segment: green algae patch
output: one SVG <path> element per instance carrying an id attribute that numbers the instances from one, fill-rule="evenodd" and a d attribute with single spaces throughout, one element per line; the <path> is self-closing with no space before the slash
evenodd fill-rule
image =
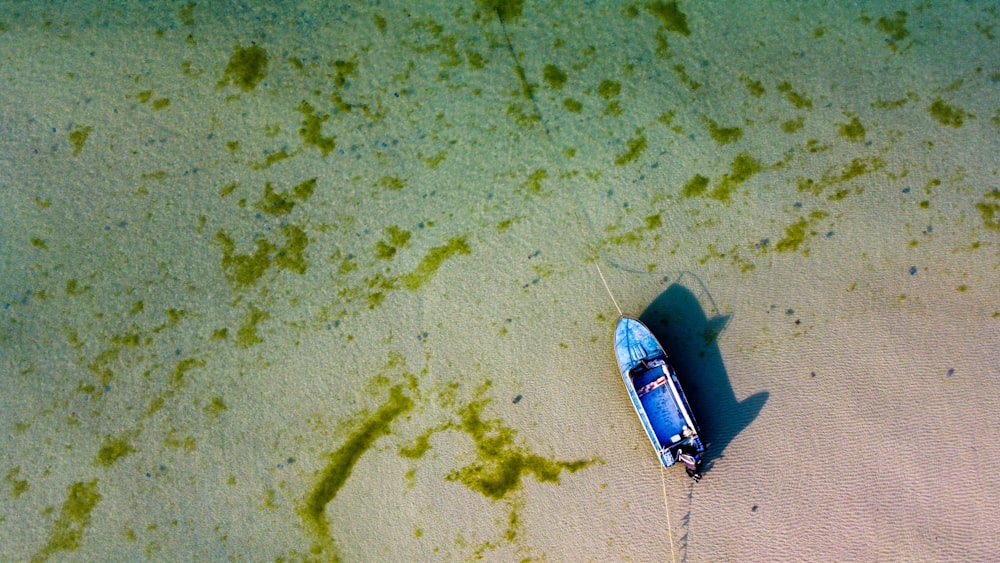
<path id="1" fill-rule="evenodd" d="M 358 461 L 379 439 L 390 434 L 393 422 L 413 408 L 413 400 L 405 394 L 402 385 L 397 384 L 389 389 L 389 396 L 385 403 L 367 418 L 362 421 L 360 425 L 337 450 L 328 455 L 328 462 L 299 511 L 300 516 L 315 538 L 312 550 L 312 555 L 322 555 L 336 560 L 336 551 L 325 512 L 328 504 L 334 499 L 349 477 Z"/>
<path id="2" fill-rule="evenodd" d="M 941 98 L 938 98 L 931 103 L 927 110 L 934 119 L 943 125 L 959 128 L 963 125 L 965 119 L 971 116 L 962 109 L 956 106 L 951 106 L 945 103 Z"/>
<path id="3" fill-rule="evenodd" d="M 93 127 L 89 126 L 74 126 L 67 135 L 70 142 L 73 146 L 73 156 L 77 155 L 82 151 L 90 133 L 93 131 Z"/>
<path id="4" fill-rule="evenodd" d="M 399 248 L 408 246 L 412 234 L 408 231 L 403 230 L 395 226 L 390 226 L 384 230 L 388 241 L 381 240 L 376 243 L 376 256 L 381 259 L 385 260 L 392 259 L 396 254 Z"/>
<path id="5" fill-rule="evenodd" d="M 400 281 L 403 287 L 412 291 L 418 289 L 434 276 L 444 261 L 456 255 L 467 255 L 471 253 L 471 249 L 464 236 L 451 238 L 446 244 L 431 248 L 415 269 L 401 277 Z"/>
<path id="6" fill-rule="evenodd" d="M 423 457 L 432 447 L 430 443 L 430 438 L 435 434 L 442 431 L 452 429 L 452 423 L 445 423 L 427 429 L 416 437 L 412 445 L 400 445 L 397 451 L 399 455 L 406 458 L 415 460 Z"/>
<path id="7" fill-rule="evenodd" d="M 206 414 L 208 416 L 213 419 L 217 419 L 223 413 L 228 410 L 228 407 L 222 398 L 218 396 L 213 396 L 209 404 L 204 407 L 203 410 Z"/>
<path id="8" fill-rule="evenodd" d="M 471 401 L 456 408 L 453 389 L 447 389 L 441 394 L 439 402 L 443 408 L 455 411 L 446 421 L 428 428 L 416 437 L 411 444 L 399 446 L 398 452 L 401 457 L 416 460 L 424 456 L 431 448 L 430 438 L 437 432 L 450 431 L 463 433 L 470 438 L 475 448 L 475 458 L 467 465 L 454 469 L 445 475 L 446 480 L 456 482 L 494 502 L 502 502 L 507 510 L 506 527 L 499 539 L 511 543 L 515 542 L 522 525 L 520 514 L 525 502 L 521 493 L 525 479 L 532 477 L 540 483 L 559 484 L 563 473 L 572 473 L 587 468 L 599 459 L 559 460 L 538 455 L 517 439 L 517 431 L 497 418 L 487 418 L 483 413 L 492 400 L 483 396 L 490 385 L 488 381 L 478 387 Z M 472 559 L 482 559 L 484 551 L 498 548 L 497 541 L 484 541 L 474 551 Z M 411 485 L 415 479 L 415 468 L 406 473 Z"/>
<path id="9" fill-rule="evenodd" d="M 282 233 L 285 239 L 285 246 L 278 250 L 273 259 L 276 267 L 282 270 L 289 270 L 301 275 L 306 272 L 309 264 L 305 257 L 305 251 L 309 243 L 309 239 L 304 230 L 297 226 L 289 224 L 281 227 Z"/>
<path id="10" fill-rule="evenodd" d="M 743 130 L 737 127 L 721 127 L 714 121 L 706 117 L 703 117 L 710 134 L 714 141 L 721 145 L 733 143 L 740 140 L 743 135 Z"/>
<path id="11" fill-rule="evenodd" d="M 274 192 L 271 182 L 266 182 L 264 188 L 264 193 L 262 197 L 254 206 L 259 210 L 265 213 L 273 215 L 282 215 L 287 213 L 293 209 L 296 204 L 284 192 L 280 193 Z"/>
<path id="12" fill-rule="evenodd" d="M 785 236 L 775 246 L 776 250 L 780 252 L 791 250 L 795 252 L 804 241 L 809 224 L 803 216 L 797 222 L 785 228 Z"/>
<path id="13" fill-rule="evenodd" d="M 287 224 L 280 227 L 285 240 L 283 246 L 279 248 L 269 240 L 261 238 L 255 240 L 255 251 L 251 254 L 236 254 L 235 243 L 225 232 L 220 230 L 216 234 L 216 239 L 222 246 L 223 252 L 221 260 L 222 270 L 234 289 L 241 290 L 255 285 L 267 272 L 273 264 L 278 270 L 290 270 L 299 274 L 305 274 L 309 264 L 305 257 L 305 251 L 309 243 L 308 237 L 304 230 L 295 225 Z"/>
<path id="14" fill-rule="evenodd" d="M 862 175 L 879 170 L 884 167 L 884 162 L 876 157 L 868 159 L 856 158 L 843 170 L 839 176 L 835 176 L 834 179 L 839 182 L 846 182 L 854 179 Z"/>
<path id="15" fill-rule="evenodd" d="M 522 16 L 524 0 L 477 0 L 481 9 L 488 10 L 495 13 L 502 22 L 506 23 Z"/>
<path id="16" fill-rule="evenodd" d="M 1000 232 L 1000 189 L 995 189 L 986 195 L 986 200 L 976 203 L 975 207 L 980 213 L 985 227 L 995 231 Z"/>
<path id="17" fill-rule="evenodd" d="M 699 174 L 696 174 L 686 183 L 682 189 L 681 195 L 687 198 L 701 196 L 705 193 L 709 184 L 709 178 L 706 177 Z"/>
<path id="18" fill-rule="evenodd" d="M 396 226 L 391 226 L 385 229 L 385 232 L 389 240 L 389 244 L 395 247 L 402 247 L 407 245 L 411 237 L 411 232 L 401 229 Z"/>
<path id="19" fill-rule="evenodd" d="M 397 289 L 397 285 L 396 280 L 385 277 L 380 273 L 376 273 L 375 275 L 365 279 L 364 283 L 368 291 L 365 297 L 369 310 L 373 309 L 384 302 L 387 292 Z"/>
<path id="20" fill-rule="evenodd" d="M 101 447 L 98 452 L 94 464 L 104 467 L 110 467 L 120 459 L 128 455 L 137 451 L 131 444 L 127 437 L 114 437 L 109 435 L 105 437 Z"/>
<path id="21" fill-rule="evenodd" d="M 318 178 L 312 178 L 297 185 L 290 191 L 275 192 L 270 182 L 265 182 L 264 192 L 261 199 L 253 205 L 254 207 L 265 213 L 273 215 L 283 215 L 289 212 L 294 208 L 296 201 L 301 202 L 307 201 L 312 195 L 315 189 Z"/>
<path id="22" fill-rule="evenodd" d="M 682 82 L 693 91 L 697 90 L 701 87 L 701 83 L 697 82 L 688 75 L 685 66 L 681 64 L 675 64 L 672 68 Z"/>
<path id="23" fill-rule="evenodd" d="M 188 372 L 196 368 L 205 366 L 204 361 L 193 358 L 185 358 L 176 365 L 171 375 L 170 383 L 173 387 L 178 388 L 182 386 L 184 377 Z"/>
<path id="24" fill-rule="evenodd" d="M 347 78 L 355 73 L 357 68 L 357 63 L 354 61 L 334 60 L 332 64 L 336 72 L 335 77 L 335 85 L 339 88 L 344 88 L 346 84 Z"/>
<path id="25" fill-rule="evenodd" d="M 892 18 L 882 16 L 876 22 L 876 27 L 883 33 L 887 35 L 889 40 L 888 45 L 891 50 L 896 51 L 898 48 L 898 43 L 908 37 L 910 32 L 905 27 L 907 15 L 906 11 L 897 11 Z"/>
<path id="26" fill-rule="evenodd" d="M 793 104 L 796 108 L 810 110 L 812 109 L 812 100 L 806 96 L 795 91 L 790 83 L 786 81 L 784 81 L 778 85 L 778 90 L 783 93 L 786 99 Z"/>
<path id="27" fill-rule="evenodd" d="M 289 158 L 295 155 L 297 151 L 290 153 L 284 150 L 280 150 L 275 152 L 268 154 L 262 162 L 251 162 L 250 165 L 251 169 L 256 170 L 260 170 L 269 168 L 276 163 Z"/>
<path id="28" fill-rule="evenodd" d="M 399 191 L 405 188 L 407 184 L 407 180 L 394 176 L 383 176 L 379 181 L 380 186 L 391 191 Z"/>
<path id="29" fill-rule="evenodd" d="M 646 8 L 648 12 L 660 20 L 662 27 L 668 31 L 678 33 L 685 36 L 691 35 L 685 14 L 680 9 L 676 1 L 667 2 L 661 1 L 647 3 Z"/>
<path id="30" fill-rule="evenodd" d="M 8 471 L 4 478 L 4 482 L 10 486 L 10 497 L 15 499 L 25 493 L 30 489 L 30 485 L 27 480 L 17 479 L 20 472 L 20 466 L 15 466 Z"/>
<path id="31" fill-rule="evenodd" d="M 196 6 L 195 2 L 190 2 L 185 6 L 178 10 L 178 18 L 184 25 L 189 26 L 195 26 L 195 21 L 193 17 L 193 11 Z"/>
<path id="32" fill-rule="evenodd" d="M 330 116 L 329 114 L 320 115 L 311 104 L 303 100 L 296 109 L 303 115 L 303 121 L 301 126 L 298 131 L 304 146 L 313 146 L 320 150 L 322 155 L 325 157 L 335 148 L 335 136 L 324 137 L 322 134 L 322 124 L 328 120 Z"/>
<path id="33" fill-rule="evenodd" d="M 483 420 L 483 409 L 490 399 L 482 398 L 462 407 L 457 414 L 460 420 L 457 426 L 474 441 L 476 448 L 476 460 L 462 468 L 451 472 L 445 477 L 450 481 L 456 481 L 494 501 L 503 499 L 521 488 L 523 476 L 533 475 L 537 481 L 558 484 L 562 472 L 574 472 L 592 465 L 595 460 L 559 461 L 546 458 L 531 452 L 528 448 L 515 444 L 516 431 L 508 427 L 499 419 Z"/>
<path id="34" fill-rule="evenodd" d="M 864 141 L 866 133 L 865 129 L 856 116 L 854 116 L 848 124 L 840 124 L 838 125 L 840 137 L 841 136 L 851 141 L 858 142 Z"/>
<path id="35" fill-rule="evenodd" d="M 543 70 L 543 78 L 552 90 L 558 90 L 562 89 L 568 79 L 568 75 L 553 64 L 547 64 Z"/>
<path id="36" fill-rule="evenodd" d="M 807 238 L 815 237 L 818 233 L 813 228 L 816 222 L 828 216 L 828 212 L 818 210 L 810 213 L 808 217 L 802 217 L 796 222 L 786 227 L 784 236 L 775 246 L 775 250 L 779 252 L 792 251 L 798 251 L 801 246 L 806 242 Z M 805 247 L 802 251 L 804 256 L 809 256 L 809 248 Z"/>
<path id="37" fill-rule="evenodd" d="M 763 170 L 763 166 L 755 159 L 747 153 L 744 152 L 737 155 L 731 164 L 729 173 L 724 175 L 717 185 L 708 196 L 723 202 L 727 202 L 731 200 L 732 195 L 740 185 L 756 174 Z"/>
<path id="38" fill-rule="evenodd" d="M 708 178 L 699 174 L 692 177 L 682 188 L 681 195 L 686 198 L 706 196 L 725 203 L 731 201 L 733 193 L 737 190 L 739 186 L 764 169 L 762 164 L 746 152 L 742 152 L 735 156 L 731 164 L 729 173 L 723 175 L 715 187 L 708 193 L 709 182 Z"/>
<path id="39" fill-rule="evenodd" d="M 444 161 L 447 156 L 447 152 L 443 150 L 432 156 L 426 157 L 419 153 L 418 155 L 429 168 L 433 169 L 438 167 L 440 163 Z"/>
<path id="40" fill-rule="evenodd" d="M 257 325 L 271 317 L 268 312 L 251 305 L 243 319 L 243 324 L 238 328 L 236 343 L 237 347 L 245 349 L 263 342 L 257 332 Z"/>
<path id="41" fill-rule="evenodd" d="M 883 100 L 880 98 L 874 102 L 871 103 L 871 107 L 882 110 L 888 110 L 897 109 L 905 105 L 910 101 L 916 101 L 917 97 L 915 93 L 909 92 L 906 97 L 895 100 Z"/>
<path id="42" fill-rule="evenodd" d="M 91 522 L 91 512 L 102 498 L 97 487 L 97 479 L 89 482 L 78 482 L 68 486 L 67 497 L 62 506 L 59 518 L 55 522 L 47 543 L 31 560 L 43 560 L 60 551 L 76 551 L 81 545 L 84 532 Z"/>
<path id="43" fill-rule="evenodd" d="M 220 89 L 230 84 L 238 87 L 247 92 L 254 90 L 258 83 L 267 76 L 268 56 L 266 50 L 256 45 L 252 45 L 246 48 L 236 45 L 221 79 L 217 84 L 217 88 Z"/>
<path id="44" fill-rule="evenodd" d="M 510 228 L 514 224 L 517 219 L 516 217 L 512 217 L 504 220 L 500 222 L 496 225 L 496 230 L 499 232 L 503 232 Z"/>
<path id="45" fill-rule="evenodd" d="M 527 179 L 524 183 L 519 186 L 517 191 L 523 195 L 535 196 L 539 196 L 544 194 L 542 183 L 548 176 L 547 170 L 541 168 L 535 170 Z"/>
<path id="46" fill-rule="evenodd" d="M 569 111 L 575 113 L 580 113 L 583 107 L 582 103 L 575 99 L 567 97 L 563 101 L 563 107 Z"/>
<path id="47" fill-rule="evenodd" d="M 750 94 L 758 98 L 762 97 L 767 91 L 759 80 L 755 80 L 745 75 L 741 75 L 740 79 Z"/>
<path id="48" fill-rule="evenodd" d="M 603 241 L 603 244 L 610 244 L 618 246 L 625 244 L 637 244 L 643 241 L 646 233 L 650 232 L 654 233 L 662 227 L 662 213 L 650 214 L 644 218 L 644 225 L 638 227 L 630 231 L 619 234 L 612 234 Z M 614 233 L 617 227 L 612 225 L 607 228 L 609 232 Z M 659 238 L 654 235 L 655 240 Z"/>
<path id="49" fill-rule="evenodd" d="M 215 238 L 223 246 L 223 254 L 221 262 L 222 269 L 230 283 L 237 289 L 242 289 L 253 285 L 267 272 L 271 264 L 270 256 L 275 250 L 274 244 L 265 239 L 257 239 L 255 243 L 256 249 L 253 254 L 235 254 L 235 242 L 223 231 L 218 231 Z"/>
<path id="50" fill-rule="evenodd" d="M 861 176 L 875 172 L 884 168 L 885 164 L 879 157 L 863 158 L 854 158 L 848 165 L 841 168 L 835 166 L 828 169 L 818 181 L 807 178 L 799 178 L 797 182 L 799 192 L 808 192 L 815 196 L 820 196 L 826 188 L 847 183 Z M 843 198 L 848 194 L 845 190 L 841 190 L 827 198 L 835 201 Z"/>
<path id="51" fill-rule="evenodd" d="M 647 141 L 645 136 L 641 134 L 642 128 L 636 132 L 637 136 L 629 140 L 627 144 L 627 150 L 615 158 L 614 163 L 620 167 L 639 158 L 647 147 Z"/>
<path id="52" fill-rule="evenodd" d="M 77 279 L 71 279 L 66 282 L 65 291 L 67 295 L 82 295 L 90 290 L 90 286 L 86 285 L 81 287 Z"/>
<path id="53" fill-rule="evenodd" d="M 621 84 L 618 82 L 610 80 L 603 80 L 598 86 L 597 90 L 600 96 L 606 100 L 610 101 L 619 95 L 621 90 Z"/>
<path id="54" fill-rule="evenodd" d="M 804 125 L 804 117 L 800 116 L 793 120 L 786 120 L 781 124 L 781 128 L 784 132 L 788 134 L 792 134 L 802 129 Z"/>

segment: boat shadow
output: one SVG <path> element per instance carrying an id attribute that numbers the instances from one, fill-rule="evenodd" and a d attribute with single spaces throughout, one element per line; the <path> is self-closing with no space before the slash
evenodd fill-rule
<path id="1" fill-rule="evenodd" d="M 732 315 L 717 314 L 709 319 L 694 293 L 682 284 L 673 283 L 651 303 L 640 316 L 640 320 L 648 327 L 664 348 L 673 365 L 699 425 L 706 450 L 703 459 L 703 472 L 710 471 L 715 461 L 724 457 L 725 449 L 738 434 L 752 423 L 761 411 L 769 396 L 768 391 L 760 391 L 741 401 L 736 398 L 716 341 Z"/>

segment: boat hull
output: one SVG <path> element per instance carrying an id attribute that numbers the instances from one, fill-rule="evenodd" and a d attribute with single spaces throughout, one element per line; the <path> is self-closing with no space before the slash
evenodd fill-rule
<path id="1" fill-rule="evenodd" d="M 640 321 L 627 317 L 623 317 L 618 320 L 615 330 L 614 345 L 621 376 L 637 414 L 657 455 L 666 468 L 676 463 L 679 449 L 687 448 L 699 454 L 704 451 L 698 426 L 675 373 L 664 350 L 650 330 Z"/>

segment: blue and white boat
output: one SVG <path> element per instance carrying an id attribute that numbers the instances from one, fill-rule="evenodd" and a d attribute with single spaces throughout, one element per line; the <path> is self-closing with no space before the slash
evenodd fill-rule
<path id="1" fill-rule="evenodd" d="M 664 467 L 671 467 L 684 452 L 698 461 L 705 449 L 700 436 L 698 427 L 673 368 L 669 362 L 665 351 L 648 328 L 638 320 L 622 316 L 617 323 L 614 335 L 614 345 L 618 363 L 626 388 L 641 422 L 657 455 Z M 692 477 L 696 480 L 701 477 L 696 468 Z"/>

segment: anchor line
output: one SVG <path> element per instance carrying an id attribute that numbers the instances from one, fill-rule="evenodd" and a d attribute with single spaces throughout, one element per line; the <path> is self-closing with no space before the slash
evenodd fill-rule
<path id="1" fill-rule="evenodd" d="M 523 95 L 530 100 L 534 113 L 543 130 L 550 149 L 558 150 L 531 87 L 527 81 L 526 75 L 514 48 L 504 20 L 499 8 L 493 8 L 500 23 L 508 51 L 514 64 L 516 72 L 521 83 Z M 593 226 L 587 223 L 590 228 L 589 232 L 584 227 L 584 214 L 577 199 L 572 198 L 573 206 L 573 213 L 577 227 L 593 253 L 593 257 L 597 271 L 604 287 L 612 301 L 620 318 L 624 316 L 623 312 L 612 292 L 600 266 L 600 248 L 593 240 Z M 562 167 L 561 161 L 558 157 L 554 160 Z"/>
<path id="2" fill-rule="evenodd" d="M 600 267 L 599 263 L 595 262 L 595 265 L 602 282 L 608 294 L 615 306 L 620 318 L 624 316 L 622 311 L 610 288 Z"/>
<path id="3" fill-rule="evenodd" d="M 676 559 L 672 534 L 672 526 L 670 518 L 670 513 L 668 501 L 668 497 L 666 488 L 665 471 L 662 462 L 660 465 L 661 483 L 664 501 L 664 505 L 668 527 L 668 536 L 671 552 L 671 559 L 673 563 L 676 563 Z"/>
<path id="4" fill-rule="evenodd" d="M 542 127 L 551 150 L 558 150 L 535 97 L 527 80 L 522 66 L 513 47 L 509 34 L 499 8 L 495 8 L 496 15 L 500 22 L 510 55 L 514 63 L 524 94 L 531 102 L 536 116 Z M 584 227 L 584 214 L 578 201 L 573 197 L 574 214 L 578 228 L 594 252 L 594 263 L 605 290 L 611 299 L 618 313 L 620 318 L 624 316 L 623 312 L 612 292 L 600 266 L 600 247 L 596 246 L 592 238 L 594 234 L 593 225 L 587 222 L 590 227 L 590 233 Z M 665 477 L 665 470 L 660 462 L 661 483 L 663 494 L 665 514 L 666 515 L 672 562 L 676 563 L 676 558 Z M 617 264 L 611 263 L 612 267 L 621 268 Z M 555 162 L 559 162 L 561 168 L 561 159 L 557 158 Z M 694 276 L 699 282 L 702 280 Z"/>

